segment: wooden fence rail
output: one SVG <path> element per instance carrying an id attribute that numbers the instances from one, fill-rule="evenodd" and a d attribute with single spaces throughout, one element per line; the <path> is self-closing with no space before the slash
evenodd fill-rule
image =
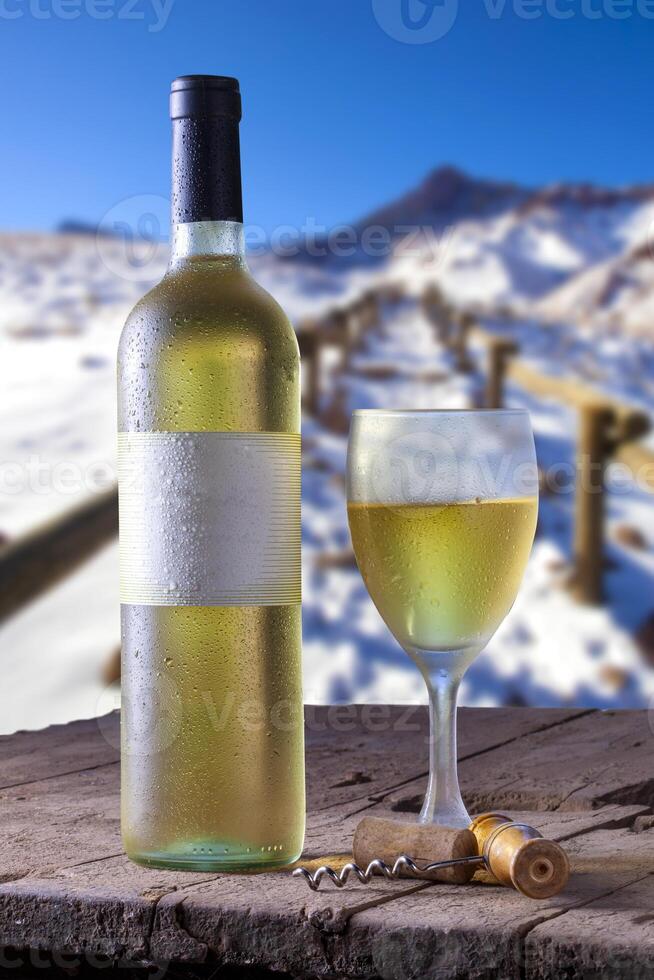
<path id="1" fill-rule="evenodd" d="M 116 487 L 112 488 L 96 495 L 0 549 L 0 621 L 5 619 L 48 588 L 67 576 L 118 533 L 118 497 Z"/>
<path id="2" fill-rule="evenodd" d="M 578 380 L 545 374 L 537 370 L 527 362 L 514 356 L 520 351 L 515 342 L 488 332 L 477 327 L 472 334 L 473 339 L 484 342 L 488 346 L 487 389 L 497 393 L 496 404 L 491 405 L 486 402 L 487 407 L 502 407 L 505 384 L 508 380 L 533 395 L 581 409 L 591 404 L 600 404 L 610 407 L 613 413 L 612 424 L 616 428 L 612 438 L 618 443 L 634 440 L 647 433 L 650 428 L 649 415 L 638 408 L 619 401 Z M 503 352 L 503 356 L 497 357 L 498 348 Z"/>
<path id="3" fill-rule="evenodd" d="M 637 478 L 640 487 L 654 493 L 654 452 L 646 447 L 636 442 L 630 442 L 617 447 L 614 457 L 615 461 L 627 467 Z"/>

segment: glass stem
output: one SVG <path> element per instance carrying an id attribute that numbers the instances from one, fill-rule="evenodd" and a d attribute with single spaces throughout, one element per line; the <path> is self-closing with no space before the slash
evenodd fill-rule
<path id="1" fill-rule="evenodd" d="M 430 768 L 427 792 L 419 818 L 419 823 L 430 823 L 459 828 L 468 827 L 471 819 L 462 800 L 459 787 L 457 769 L 457 726 L 456 722 L 458 689 L 466 669 L 477 654 L 478 650 L 438 652 L 416 650 L 411 653 L 426 682 L 429 696 L 430 714 Z"/>

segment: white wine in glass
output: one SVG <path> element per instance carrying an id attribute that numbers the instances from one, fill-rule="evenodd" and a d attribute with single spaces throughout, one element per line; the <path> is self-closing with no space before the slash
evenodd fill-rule
<path id="1" fill-rule="evenodd" d="M 522 411 L 420 412 L 379 410 L 354 413 L 348 456 L 348 515 L 355 555 L 367 589 L 392 633 L 421 670 L 429 690 L 431 710 L 431 758 L 429 786 L 420 820 L 454 826 L 467 826 L 470 820 L 460 796 L 456 770 L 456 696 L 461 677 L 506 616 L 514 602 L 530 552 L 537 520 L 537 479 L 534 445 L 528 414 Z"/>

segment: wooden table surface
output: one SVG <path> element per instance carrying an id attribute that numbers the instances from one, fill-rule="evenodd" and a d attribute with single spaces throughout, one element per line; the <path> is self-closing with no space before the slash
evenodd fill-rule
<path id="1" fill-rule="evenodd" d="M 574 873 L 565 892 L 547 901 L 531 901 L 512 891 L 477 880 L 466 886 L 377 880 L 337 891 L 326 884 L 315 894 L 286 871 L 247 876 L 149 870 L 128 862 L 122 851 L 119 828 L 118 716 L 0 738 L 0 946 L 21 950 L 48 950 L 89 961 L 102 954 L 124 963 L 174 964 L 174 974 L 231 965 L 280 971 L 293 977 L 444 978 L 630 978 L 654 977 L 654 713 L 511 708 L 461 710 L 459 728 L 460 775 L 463 793 L 471 813 L 498 808 L 534 824 L 546 835 L 566 843 Z M 307 708 L 308 821 L 303 863 L 342 862 L 361 814 L 415 814 L 427 779 L 427 716 L 424 708 L 345 707 Z"/>

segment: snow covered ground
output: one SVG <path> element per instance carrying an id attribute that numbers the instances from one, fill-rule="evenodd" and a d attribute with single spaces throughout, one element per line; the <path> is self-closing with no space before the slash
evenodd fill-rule
<path id="1" fill-rule="evenodd" d="M 113 480 L 115 461 L 115 352 L 119 331 L 131 304 L 164 269 L 164 250 L 154 250 L 136 276 L 121 244 L 82 236 L 0 235 L 0 329 L 2 388 L 0 411 L 0 534 L 9 540 Z M 591 610 L 574 603 L 563 585 L 569 566 L 574 494 L 567 492 L 543 497 L 537 538 L 522 590 L 510 615 L 467 675 L 462 691 L 463 704 L 647 705 L 654 696 L 654 669 L 646 663 L 633 634 L 654 611 L 654 495 L 621 484 L 609 496 L 609 560 L 606 607 Z M 420 676 L 390 635 L 368 598 L 349 551 L 343 479 L 347 438 L 307 418 L 304 423 L 303 518 L 305 685 L 307 701 L 413 701 L 425 699 Z M 67 580 L 0 627 L 0 732 L 94 715 L 114 705 L 117 694 L 102 683 L 102 667 L 118 643 L 117 550 L 113 543 Z M 344 374 L 336 370 L 327 387 L 326 400 L 339 395 L 346 407 L 460 407 L 470 403 L 478 378 L 453 374 L 448 354 L 439 348 L 415 300 L 387 309 L 382 329 L 369 333 L 366 346 Z M 487 325 L 519 333 L 524 354 L 545 371 L 568 371 L 654 413 L 654 343 L 641 334 L 556 321 L 547 326 L 526 317 L 519 321 L 489 320 Z M 366 284 L 397 279 L 397 263 L 335 274 L 265 258 L 254 263 L 257 276 L 297 317 L 358 293 Z M 541 465 L 572 464 L 576 419 L 565 409 L 511 389 L 510 404 L 530 408 Z M 641 530 L 645 547 L 620 546 L 611 539 L 620 524 Z M 400 276 L 417 294 L 428 279 L 414 264 Z M 393 376 L 378 380 L 363 373 L 372 364 L 387 367 Z M 598 250 L 597 261 L 606 261 L 606 250 Z M 428 370 L 433 380 L 415 380 Z"/>

